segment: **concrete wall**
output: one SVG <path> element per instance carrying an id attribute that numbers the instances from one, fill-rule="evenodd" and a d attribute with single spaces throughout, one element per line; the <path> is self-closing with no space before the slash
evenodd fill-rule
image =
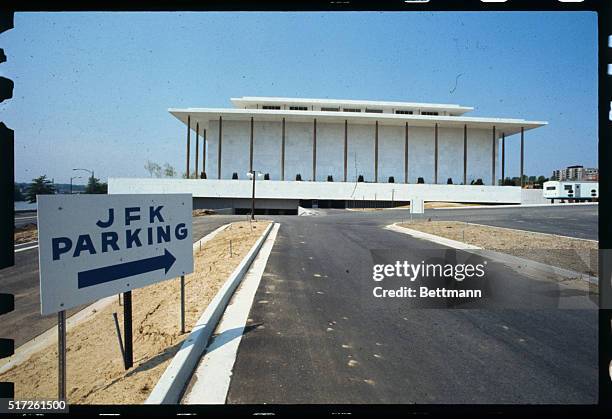
<path id="1" fill-rule="evenodd" d="M 348 171 L 347 182 L 353 182 L 357 181 L 359 175 L 363 175 L 366 182 L 374 182 L 374 141 L 375 129 L 374 125 L 348 125 Z"/>
<path id="2" fill-rule="evenodd" d="M 433 183 L 434 179 L 435 153 L 434 128 L 416 127 L 409 127 L 409 145 L 408 149 L 409 173 L 408 183 L 416 183 L 419 177 L 423 177 L 425 183 Z"/>
<path id="3" fill-rule="evenodd" d="M 342 181 L 344 177 L 344 124 L 323 124 L 317 123 L 317 145 L 316 156 L 317 160 L 316 181 L 326 181 L 328 175 L 332 175 L 334 181 Z"/>
<path id="4" fill-rule="evenodd" d="M 493 144 L 492 137 L 492 131 L 484 130 L 468 129 L 468 147 L 467 170 L 468 174 L 467 179 L 468 184 L 473 180 L 481 179 L 485 185 L 491 185 L 492 181 L 491 175 L 492 163 L 492 149 Z M 496 173 L 500 172 L 498 157 L 498 147 L 497 146 L 498 140 L 496 140 Z"/>
<path id="5" fill-rule="evenodd" d="M 462 129 L 438 128 L 438 182 L 443 184 L 447 183 L 448 178 L 452 178 L 454 184 L 463 184 L 463 151 L 464 147 L 463 134 Z"/>
<path id="6" fill-rule="evenodd" d="M 250 198 L 214 198 L 194 197 L 193 202 L 193 209 L 213 209 L 218 211 L 218 213 L 231 214 L 235 208 L 246 209 L 251 208 L 252 202 Z M 284 209 L 297 210 L 299 200 L 269 199 L 265 199 L 256 199 L 255 203 L 256 209 Z"/>
<path id="7" fill-rule="evenodd" d="M 285 180 L 295 180 L 296 174 L 300 173 L 304 181 L 313 180 L 313 136 L 314 122 L 286 122 L 285 162 Z M 344 181 L 344 123 L 322 123 L 317 120 L 316 181 L 326 181 L 328 175 L 332 175 L 335 182 Z M 375 125 L 368 125 L 348 124 L 347 181 L 354 182 L 361 173 L 367 183 L 375 180 Z M 238 173 L 239 179 L 245 179 L 249 166 L 250 121 L 224 121 L 223 126 L 221 179 L 231 179 L 233 172 Z M 253 162 L 254 169 L 269 174 L 272 180 L 281 180 L 281 161 L 282 123 L 254 121 L 254 139 Z M 435 183 L 435 144 L 434 127 L 409 127 L 408 166 L 408 183 L 416 183 L 419 176 L 427 183 Z M 385 183 L 391 175 L 397 183 L 404 183 L 404 153 L 405 127 L 379 125 L 379 141 L 378 182 Z M 450 176 L 456 185 L 463 183 L 463 128 L 448 128 L 440 127 L 438 133 L 438 184 L 445 184 Z M 491 185 L 492 147 L 492 131 L 483 129 L 468 129 L 467 184 L 480 178 L 487 185 Z M 209 179 L 217 179 L 217 164 L 219 141 L 219 120 L 210 122 L 207 132 L 206 168 Z M 496 139 L 496 174 L 500 175 L 499 148 L 499 139 Z"/>
<path id="8" fill-rule="evenodd" d="M 313 123 L 308 123 L 286 122 L 285 170 L 285 180 L 295 180 L 296 174 L 301 174 L 303 180 L 312 180 L 312 159 L 313 137 Z"/>
<path id="9" fill-rule="evenodd" d="M 550 204 L 551 201 L 543 197 L 543 189 L 521 189 L 521 204 Z"/>
<path id="10" fill-rule="evenodd" d="M 281 143 L 282 139 L 282 126 L 281 122 L 254 122 L 254 136 L 253 169 L 264 173 L 269 173 L 272 180 L 280 180 Z"/>
<path id="11" fill-rule="evenodd" d="M 501 186 L 407 184 L 337 182 L 256 181 L 256 195 L 258 199 L 297 200 L 301 199 L 344 200 L 362 199 L 369 200 L 390 200 L 393 194 L 395 201 L 409 201 L 413 199 L 422 199 L 426 201 L 441 201 L 495 203 L 521 203 L 521 191 L 520 187 Z M 191 193 L 194 197 L 211 198 L 251 198 L 252 183 L 246 180 L 153 179 L 120 178 L 108 178 L 109 194 L 156 193 Z"/>
<path id="12" fill-rule="evenodd" d="M 378 181 L 382 183 L 387 182 L 390 176 L 393 176 L 396 183 L 404 183 L 404 159 L 405 131 L 405 127 L 385 126 L 379 126 L 379 156 Z"/>
<path id="13" fill-rule="evenodd" d="M 219 125 L 218 121 L 210 121 L 207 129 L 206 136 L 206 170 L 208 179 L 217 179 L 217 174 L 218 166 L 217 161 L 219 141 L 218 142 L 219 129 Z"/>

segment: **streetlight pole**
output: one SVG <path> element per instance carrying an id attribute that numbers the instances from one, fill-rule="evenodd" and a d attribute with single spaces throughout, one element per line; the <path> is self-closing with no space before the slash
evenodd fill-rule
<path id="1" fill-rule="evenodd" d="M 78 176 L 74 176 L 76 177 L 70 177 L 70 193 L 72 196 L 73 192 L 73 179 L 77 179 L 82 177 Z"/>
<path id="2" fill-rule="evenodd" d="M 255 182 L 257 175 L 261 175 L 261 173 L 259 173 L 254 170 L 249 170 L 251 171 L 247 172 L 247 176 L 248 176 L 252 178 L 252 193 L 251 214 L 251 220 L 255 221 L 254 213 L 255 215 Z"/>
<path id="3" fill-rule="evenodd" d="M 255 220 L 254 214 L 255 212 L 255 185 L 256 175 L 255 171 L 251 171 L 252 179 L 252 197 L 251 220 Z"/>

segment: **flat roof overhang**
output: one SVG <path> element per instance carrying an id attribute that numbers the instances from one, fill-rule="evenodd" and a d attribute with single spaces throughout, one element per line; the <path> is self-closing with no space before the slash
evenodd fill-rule
<path id="1" fill-rule="evenodd" d="M 169 108 L 169 112 L 187 126 L 188 115 L 191 121 L 191 128 L 195 130 L 196 122 L 202 128 L 207 128 L 209 121 L 216 121 L 221 117 L 227 121 L 250 121 L 251 117 L 256 121 L 279 121 L 283 118 L 291 122 L 312 122 L 315 117 L 319 122 L 338 123 L 344 123 L 345 120 L 352 124 L 373 125 L 378 121 L 379 125 L 392 126 L 403 126 L 407 123 L 412 127 L 432 127 L 437 123 L 439 127 L 462 128 L 466 125 L 468 129 L 491 129 L 495 126 L 497 132 L 502 133 L 509 136 L 520 132 L 522 127 L 525 131 L 547 125 L 546 121 L 531 121 L 520 119 L 450 116 L 408 115 L 401 114 L 367 113 L 333 112 L 249 109 L 208 108 Z"/>
<path id="2" fill-rule="evenodd" d="M 315 106 L 340 107 L 360 107 L 409 109 L 420 109 L 424 111 L 447 111 L 456 114 L 462 114 L 473 110 L 475 108 L 451 104 L 422 103 L 387 101 L 328 99 L 298 98 L 268 97 L 243 97 L 239 98 L 230 98 L 231 102 L 237 107 L 261 105 Z"/>

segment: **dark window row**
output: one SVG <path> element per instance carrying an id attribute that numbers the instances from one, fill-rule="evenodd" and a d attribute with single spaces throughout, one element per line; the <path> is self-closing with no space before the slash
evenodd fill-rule
<path id="1" fill-rule="evenodd" d="M 341 108 L 335 107 L 321 107 L 321 111 L 328 112 L 339 112 Z M 262 105 L 262 109 L 269 110 L 280 110 L 282 106 L 274 105 Z M 290 106 L 289 110 L 305 111 L 309 110 L 307 106 Z M 414 114 L 414 111 L 410 110 L 395 110 L 395 114 L 403 114 L 410 115 Z M 347 112 L 353 112 L 358 113 L 362 112 L 362 109 L 356 108 L 343 108 L 342 111 Z M 422 111 L 420 115 L 428 115 L 435 116 L 439 115 L 439 112 L 435 111 Z M 383 113 L 383 109 L 376 109 L 366 108 L 365 111 L 367 113 Z"/>

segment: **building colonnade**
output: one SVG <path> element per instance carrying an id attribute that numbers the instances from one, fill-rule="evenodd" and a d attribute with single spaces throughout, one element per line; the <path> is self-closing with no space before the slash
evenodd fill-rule
<path id="1" fill-rule="evenodd" d="M 197 177 L 206 172 L 206 155 L 208 142 L 206 129 L 200 130 L 200 125 L 198 121 L 194 127 L 196 136 L 195 147 L 195 172 Z M 395 182 L 409 183 L 409 150 L 411 127 L 407 121 L 403 127 L 403 179 L 395 179 Z M 280 180 L 295 180 L 286 177 L 287 120 L 283 117 L 280 124 Z M 375 183 L 381 181 L 385 183 L 385 179 L 380 179 L 379 161 L 380 157 L 379 152 L 379 122 L 375 121 L 372 143 L 373 149 L 373 179 Z M 434 123 L 433 128 L 434 155 L 433 170 L 433 184 L 446 183 L 446 179 L 439 179 L 439 123 Z M 216 179 L 222 179 L 223 143 L 223 117 L 219 115 L 217 132 L 218 136 L 216 162 Z M 491 185 L 497 185 L 496 168 L 496 155 L 499 132 L 494 124 L 491 129 Z M 348 120 L 344 120 L 342 180 L 348 182 L 348 152 L 350 144 L 349 127 Z M 463 124 L 463 144 L 462 151 L 463 156 L 462 184 L 468 184 L 468 154 L 469 132 L 467 124 Z M 310 151 L 312 159 L 312 180 L 317 179 L 317 118 L 313 118 L 312 125 L 312 146 Z M 254 151 L 257 141 L 254 128 L 255 122 L 252 116 L 249 122 L 250 126 L 249 135 L 248 171 L 259 168 L 254 168 Z M 192 125 L 190 114 L 187 118 L 187 140 L 186 171 L 188 179 L 193 176 L 190 170 L 191 138 Z M 524 174 L 524 127 L 520 129 L 520 177 L 522 185 Z M 506 137 L 505 133 L 501 131 L 501 180 L 505 179 L 505 143 Z M 202 172 L 199 171 L 199 142 L 200 132 L 202 136 Z"/>

